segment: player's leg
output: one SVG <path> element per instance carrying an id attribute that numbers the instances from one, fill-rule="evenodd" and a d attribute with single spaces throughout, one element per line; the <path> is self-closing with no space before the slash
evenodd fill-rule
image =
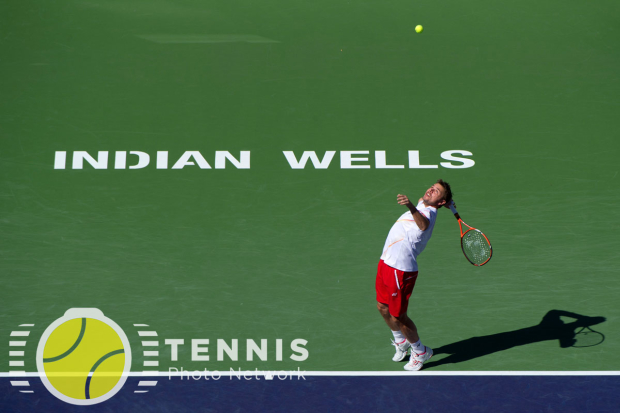
<path id="1" fill-rule="evenodd" d="M 410 361 L 404 366 L 405 370 L 415 371 L 421 369 L 423 363 L 429 359 L 433 354 L 432 349 L 422 344 L 420 340 L 416 325 L 407 315 L 408 302 L 414 288 L 418 273 L 414 272 L 407 273 L 394 270 L 394 274 L 395 282 L 400 285 L 399 292 L 389 304 L 390 315 L 396 318 L 400 325 L 401 331 L 410 344 L 411 352 Z"/>
<path id="2" fill-rule="evenodd" d="M 398 319 L 390 315 L 389 310 L 389 306 L 386 304 L 377 301 L 377 307 L 384 320 L 388 326 L 393 331 L 401 331 L 401 324 Z"/>
<path id="3" fill-rule="evenodd" d="M 414 371 L 421 370 L 423 363 L 432 357 L 433 353 L 432 349 L 422 344 L 420 339 L 414 322 L 405 314 L 398 318 L 398 320 L 401 324 L 401 330 L 410 342 L 411 344 L 411 354 L 409 362 L 404 367 L 405 370 Z"/>
<path id="4" fill-rule="evenodd" d="M 415 323 L 410 319 L 406 313 L 398 317 L 394 318 L 400 326 L 400 330 L 410 343 L 415 343 L 420 341 L 420 340 Z"/>
<path id="5" fill-rule="evenodd" d="M 412 352 L 411 360 L 415 359 L 421 362 L 420 367 L 423 362 L 429 359 L 432 354 L 432 350 L 421 343 L 415 324 L 406 314 L 396 317 L 392 316 L 389 312 L 389 306 L 378 302 L 377 306 L 386 323 L 391 329 L 395 337 L 394 344 L 396 348 L 396 353 L 394 357 L 394 361 L 401 361 L 406 355 L 408 348 L 411 348 Z M 396 343 L 396 332 L 398 328 L 406 340 Z"/>
<path id="6" fill-rule="evenodd" d="M 389 298 L 388 306 L 389 310 L 390 322 L 398 326 L 401 332 L 410 343 L 418 342 L 419 338 L 416 327 L 412 320 L 407 316 L 408 302 L 414 288 L 417 277 L 417 272 L 405 272 L 390 268 L 388 280 L 389 279 L 395 287 Z"/>
<path id="7" fill-rule="evenodd" d="M 406 357 L 410 344 L 410 343 L 403 334 L 401 330 L 401 324 L 396 317 L 393 317 L 389 312 L 389 305 L 377 302 L 377 307 L 387 325 L 391 330 L 394 337 L 392 343 L 395 348 L 395 353 L 392 360 L 396 362 L 402 361 Z"/>
<path id="8" fill-rule="evenodd" d="M 384 277 L 385 273 L 389 273 L 391 268 L 382 261 L 380 261 L 378 268 L 376 280 L 377 308 L 386 323 L 392 332 L 394 338 L 391 343 L 395 346 L 395 353 L 393 357 L 393 361 L 401 361 L 406 357 L 410 344 L 402 333 L 400 322 L 390 314 L 390 310 L 389 306 L 390 298 L 397 288 L 393 279 Z"/>

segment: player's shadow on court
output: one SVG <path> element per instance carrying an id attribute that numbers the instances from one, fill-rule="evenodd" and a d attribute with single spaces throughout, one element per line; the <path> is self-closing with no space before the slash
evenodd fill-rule
<path id="1" fill-rule="evenodd" d="M 515 347 L 548 340 L 559 340 L 560 348 L 575 347 L 589 347 L 600 344 L 604 341 L 604 335 L 589 328 L 592 326 L 606 321 L 606 317 L 589 317 L 566 311 L 558 310 L 551 310 L 543 318 L 541 322 L 537 325 L 517 330 L 479 337 L 474 337 L 434 349 L 434 357 L 444 353 L 450 355 L 437 361 L 430 361 L 424 364 L 425 369 L 445 364 L 462 362 Z M 571 318 L 576 321 L 566 323 L 562 321 L 561 316 Z M 578 328 L 582 329 L 576 332 Z"/>

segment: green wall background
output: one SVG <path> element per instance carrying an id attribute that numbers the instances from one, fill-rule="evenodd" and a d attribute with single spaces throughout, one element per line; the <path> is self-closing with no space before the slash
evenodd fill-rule
<path id="1" fill-rule="evenodd" d="M 301 1 L 49 1 L 4 1 L 0 6 L 0 298 L 0 335 L 6 338 L 20 323 L 35 323 L 28 343 L 26 371 L 35 371 L 36 340 L 47 326 L 71 307 L 97 307 L 123 327 L 131 340 L 139 340 L 131 324 L 148 323 L 164 338 L 270 339 L 269 362 L 190 362 L 189 344 L 181 350 L 178 362 L 169 362 L 169 347 L 161 347 L 160 371 L 175 366 L 187 369 L 210 369 L 401 370 L 391 359 L 390 333 L 375 308 L 374 281 L 377 261 L 389 228 L 403 210 L 394 200 L 399 192 L 418 198 L 440 176 L 452 184 L 460 213 L 467 222 L 482 229 L 493 242 L 494 258 L 479 269 L 466 262 L 459 249 L 458 226 L 448 211 L 441 210 L 432 240 L 420 260 L 420 275 L 409 310 L 425 343 L 436 348 L 473 337 L 488 336 L 535 326 L 552 308 L 607 319 L 594 328 L 606 337 L 599 346 L 561 348 L 557 339 L 535 342 L 458 363 L 438 365 L 435 370 L 620 370 L 617 217 L 618 200 L 619 60 L 618 2 L 534 1 L 507 2 Z M 407 164 L 407 150 L 418 150 L 423 164 L 438 164 L 443 150 L 472 151 L 473 168 L 341 170 L 338 154 L 327 170 L 292 170 L 283 156 L 284 151 L 365 151 L 386 150 L 389 163 Z M 53 169 L 55 151 L 80 151 L 142 151 L 151 154 L 151 165 L 137 170 Z M 153 162 L 156 151 L 170 151 L 171 163 L 188 150 L 200 151 L 213 167 L 214 151 L 251 151 L 251 168 L 157 170 Z M 308 339 L 309 360 L 274 362 L 273 340 Z M 8 352 L 0 352 L 0 370 L 8 372 Z M 136 345 L 133 366 L 139 367 L 143 358 Z M 415 34 L 414 25 L 424 24 L 424 33 Z"/>

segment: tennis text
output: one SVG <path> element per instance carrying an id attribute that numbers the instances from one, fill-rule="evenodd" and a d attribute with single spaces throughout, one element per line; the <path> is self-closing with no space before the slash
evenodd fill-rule
<path id="1" fill-rule="evenodd" d="M 218 339 L 212 342 L 208 339 L 191 339 L 191 361 L 210 361 L 212 354 L 219 361 L 229 360 L 234 361 L 239 361 L 239 339 L 233 339 L 230 340 Z M 259 343 L 252 339 L 247 339 L 245 342 L 245 352 L 242 353 L 247 361 L 254 361 L 255 359 L 263 361 L 268 361 L 270 352 L 275 357 L 275 361 L 282 361 L 284 356 L 284 344 L 282 339 L 271 340 L 271 346 L 267 339 L 261 339 Z M 309 357 L 309 352 L 305 347 L 307 344 L 307 340 L 301 339 L 295 339 L 291 341 L 289 346 L 290 352 L 287 352 L 287 356 L 294 361 L 304 361 Z M 185 344 L 185 339 L 165 339 L 165 345 L 170 347 L 171 361 L 178 361 L 179 351 Z M 215 350 L 210 352 L 210 343 L 215 345 Z"/>

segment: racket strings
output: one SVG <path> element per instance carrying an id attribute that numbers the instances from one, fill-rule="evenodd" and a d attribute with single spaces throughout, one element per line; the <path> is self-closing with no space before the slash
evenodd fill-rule
<path id="1" fill-rule="evenodd" d="M 488 242 L 482 233 L 477 230 L 470 230 L 462 237 L 462 245 L 464 253 L 471 262 L 479 265 L 485 262 L 490 258 L 491 248 Z"/>

